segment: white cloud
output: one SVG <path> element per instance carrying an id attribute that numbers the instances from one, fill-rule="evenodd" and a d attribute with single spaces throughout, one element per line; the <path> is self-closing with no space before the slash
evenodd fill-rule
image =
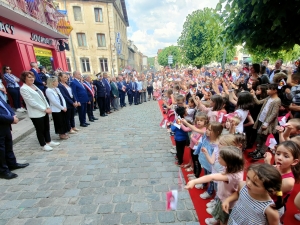
<path id="1" fill-rule="evenodd" d="M 168 46 L 177 44 L 177 40 L 181 33 L 183 25 L 187 15 L 193 12 L 193 11 L 207 7 L 215 8 L 215 7 L 219 0 L 126 0 L 129 20 L 132 26 L 128 28 L 128 38 L 133 41 L 142 53 L 148 56 L 156 56 L 157 50 Z"/>

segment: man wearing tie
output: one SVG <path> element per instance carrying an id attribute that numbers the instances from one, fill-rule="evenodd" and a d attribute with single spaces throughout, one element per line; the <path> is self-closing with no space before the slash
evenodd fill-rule
<path id="1" fill-rule="evenodd" d="M 133 102 L 133 82 L 131 81 L 132 77 L 129 76 L 127 79 L 126 85 L 126 89 L 128 98 L 129 105 L 131 106 Z"/>
<path id="2" fill-rule="evenodd" d="M 87 104 L 89 101 L 88 95 L 86 89 L 81 81 L 81 73 L 78 71 L 74 71 L 73 74 L 74 79 L 73 80 L 71 83 L 71 86 L 75 100 L 76 101 L 77 101 L 79 105 L 77 108 L 79 117 L 80 125 L 82 127 L 86 127 L 91 124 L 85 122 L 87 121 L 86 120 Z"/>
<path id="3" fill-rule="evenodd" d="M 92 81 L 90 76 L 88 75 L 84 75 L 83 78 L 84 81 L 83 84 L 85 87 L 86 88 L 89 99 L 89 102 L 87 104 L 87 112 L 89 119 L 90 122 L 95 122 L 93 121 L 98 120 L 98 118 L 95 118 L 93 114 L 94 104 L 94 99 L 95 95 L 94 90 L 92 86 L 91 81 Z"/>
<path id="4" fill-rule="evenodd" d="M 126 87 L 123 82 L 123 77 L 120 75 L 119 75 L 117 84 L 120 98 L 120 106 L 122 107 L 126 107 L 125 100 L 125 93 Z"/>
<path id="5" fill-rule="evenodd" d="M 110 110 L 110 103 L 111 95 L 110 97 L 111 89 L 110 82 L 108 81 L 108 77 L 107 73 L 104 72 L 103 75 L 103 83 L 105 84 L 106 90 L 105 108 L 106 113 L 108 114 L 113 113 Z"/>
<path id="6" fill-rule="evenodd" d="M 11 124 L 17 124 L 19 120 L 18 119 L 14 112 L 8 104 L 0 98 L 0 178 L 8 179 L 12 179 L 17 177 L 18 175 L 14 173 L 11 172 L 11 170 L 23 168 L 27 167 L 29 165 L 28 163 L 24 164 L 21 164 L 17 163 L 17 161 L 13 151 L 13 145 L 11 131 Z"/>
<path id="7" fill-rule="evenodd" d="M 37 63 L 33 62 L 30 63 L 31 68 L 30 70 L 34 75 L 35 76 L 34 85 L 35 85 L 43 92 L 45 92 L 45 87 L 46 83 L 42 81 L 37 71 L 38 71 L 38 68 Z"/>

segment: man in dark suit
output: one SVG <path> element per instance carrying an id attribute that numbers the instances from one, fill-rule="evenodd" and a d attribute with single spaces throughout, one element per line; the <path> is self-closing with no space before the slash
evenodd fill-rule
<path id="1" fill-rule="evenodd" d="M 128 99 L 129 105 L 131 106 L 133 102 L 133 85 L 132 80 L 131 82 L 132 77 L 128 77 L 128 79 L 126 83 L 126 88 Z"/>
<path id="2" fill-rule="evenodd" d="M 77 107 L 78 111 L 79 119 L 81 128 L 82 127 L 86 127 L 91 124 L 87 123 L 86 122 L 86 116 L 87 104 L 89 101 L 89 100 L 86 88 L 84 86 L 81 80 L 81 73 L 78 71 L 74 71 L 73 74 L 74 80 L 71 82 L 71 86 L 75 100 L 76 101 L 78 102 L 79 106 Z"/>
<path id="3" fill-rule="evenodd" d="M 43 82 L 40 77 L 38 73 L 38 68 L 37 63 L 33 62 L 30 63 L 31 68 L 30 71 L 34 74 L 35 78 L 34 83 L 41 91 L 45 92 L 45 87 L 46 83 Z"/>
<path id="4" fill-rule="evenodd" d="M 107 114 L 105 112 L 105 106 L 106 92 L 106 88 L 103 82 L 103 76 L 99 73 L 98 75 L 97 73 L 98 80 L 94 80 L 93 83 L 96 86 L 97 90 L 97 101 L 100 113 L 100 116 L 103 117 L 107 116 Z"/>
<path id="5" fill-rule="evenodd" d="M 105 106 L 105 110 L 107 114 L 113 113 L 110 110 L 110 96 L 111 88 L 109 80 L 108 82 L 108 77 L 107 73 L 103 73 L 103 82 L 106 88 L 106 93 Z"/>
<path id="6" fill-rule="evenodd" d="M 86 88 L 89 100 L 89 102 L 87 104 L 87 112 L 89 119 L 90 122 L 94 122 L 94 121 L 99 119 L 97 118 L 95 118 L 93 114 L 94 106 L 94 97 L 95 95 L 94 90 L 92 86 L 91 81 L 92 81 L 90 76 L 88 75 L 84 75 L 83 78 L 83 84 L 85 87 Z"/>
<path id="7" fill-rule="evenodd" d="M 120 101 L 120 106 L 122 107 L 126 107 L 125 100 L 126 87 L 125 87 L 123 82 L 123 78 L 120 74 L 117 78 L 117 84 L 119 93 Z"/>
<path id="8" fill-rule="evenodd" d="M 18 119 L 14 112 L 8 104 L 0 98 L 0 178 L 8 179 L 12 179 L 17 177 L 18 175 L 14 173 L 11 172 L 11 170 L 28 167 L 26 166 L 30 165 L 28 163 L 24 164 L 21 164 L 17 163 L 17 161 L 13 151 L 13 145 L 11 131 L 11 124 L 17 124 L 19 120 Z"/>

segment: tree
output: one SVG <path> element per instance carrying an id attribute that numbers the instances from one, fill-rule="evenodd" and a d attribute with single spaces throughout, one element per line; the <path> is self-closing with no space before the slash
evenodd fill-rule
<path id="1" fill-rule="evenodd" d="M 172 46 L 174 45 L 165 48 L 159 53 L 158 58 L 158 62 L 161 66 L 165 66 L 169 65 L 168 62 L 168 56 L 171 55 L 173 56 L 173 64 L 171 65 L 176 65 L 180 60 L 180 51 L 178 46 Z"/>
<path id="2" fill-rule="evenodd" d="M 148 57 L 148 64 L 150 68 L 153 67 L 154 67 L 155 61 L 155 57 Z"/>
<path id="3" fill-rule="evenodd" d="M 250 51 L 263 51 L 267 49 L 272 52 L 276 51 L 285 50 L 289 51 L 293 48 L 295 44 L 300 44 L 300 28 L 297 24 L 300 19 L 300 0 L 294 0 L 284 1 L 280 0 L 220 0 L 216 8 L 217 10 L 221 12 L 224 19 L 224 25 L 226 28 L 224 35 L 229 42 L 235 45 L 245 43 L 246 48 Z"/>
<path id="4" fill-rule="evenodd" d="M 37 61 L 39 61 L 41 66 L 43 66 L 47 68 L 47 69 L 51 68 L 52 64 L 51 66 L 51 62 L 50 57 L 42 56 L 36 56 Z"/>
<path id="5" fill-rule="evenodd" d="M 214 10 L 209 8 L 206 8 L 202 10 L 197 10 L 187 16 L 186 20 L 183 26 L 183 30 L 178 40 L 178 44 L 181 49 L 183 61 L 184 64 L 191 64 L 195 66 L 200 67 L 213 61 L 217 61 L 221 62 L 223 57 L 224 48 L 233 49 L 232 45 L 226 46 L 223 39 L 221 35 L 223 28 L 221 25 L 221 17 Z M 231 55 L 230 53 L 226 59 L 230 60 Z"/>

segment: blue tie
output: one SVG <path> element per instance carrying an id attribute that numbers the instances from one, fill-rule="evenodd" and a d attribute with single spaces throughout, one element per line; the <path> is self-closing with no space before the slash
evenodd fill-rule
<path id="1" fill-rule="evenodd" d="M 5 109 L 8 115 L 11 116 L 11 112 L 5 107 L 4 103 L 0 100 L 0 106 Z"/>

